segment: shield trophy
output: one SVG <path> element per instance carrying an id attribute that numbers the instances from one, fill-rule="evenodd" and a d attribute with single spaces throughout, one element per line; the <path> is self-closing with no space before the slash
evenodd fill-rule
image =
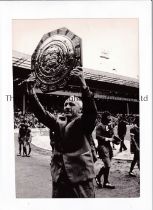
<path id="1" fill-rule="evenodd" d="M 31 58 L 31 69 L 35 72 L 36 80 L 36 85 L 40 88 L 42 92 L 46 92 L 46 93 L 59 90 L 59 89 L 63 89 L 67 84 L 69 79 L 70 79 L 70 74 L 73 69 L 77 66 L 82 66 L 81 49 L 81 38 L 76 35 L 68 29 L 66 28 L 62 28 L 55 30 L 44 35 L 38 44 Z"/>

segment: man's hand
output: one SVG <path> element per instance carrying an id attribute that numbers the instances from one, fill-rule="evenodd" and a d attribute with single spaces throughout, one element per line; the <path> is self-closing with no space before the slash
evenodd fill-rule
<path id="1" fill-rule="evenodd" d="M 85 89 L 87 86 L 85 81 L 82 67 L 81 67 L 77 66 L 79 67 L 74 68 L 71 73 L 71 76 L 75 76 L 76 77 L 80 80 L 81 84 L 81 86 Z"/>
<path id="2" fill-rule="evenodd" d="M 112 143 L 117 144 L 115 145 L 119 145 L 120 144 L 122 140 L 118 137 L 114 135 L 113 138 Z"/>
<path id="3" fill-rule="evenodd" d="M 106 136 L 105 141 L 109 141 L 112 142 L 113 140 L 113 138 L 107 138 Z"/>
<path id="4" fill-rule="evenodd" d="M 25 81 L 27 86 L 27 92 L 30 94 L 32 94 L 32 89 L 35 87 L 36 83 L 35 75 L 31 74 L 29 78 Z"/>

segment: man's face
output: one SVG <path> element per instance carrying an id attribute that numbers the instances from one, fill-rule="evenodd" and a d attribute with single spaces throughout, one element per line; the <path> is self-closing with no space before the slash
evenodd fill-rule
<path id="1" fill-rule="evenodd" d="M 66 117 L 73 118 L 79 116 L 79 115 L 81 112 L 81 107 L 78 102 L 74 101 L 71 101 L 67 100 L 66 102 L 65 100 L 64 107 L 64 112 Z"/>
<path id="2" fill-rule="evenodd" d="M 111 116 L 106 116 L 108 117 L 103 118 L 102 122 L 106 125 L 109 125 L 111 122 Z"/>
<path id="3" fill-rule="evenodd" d="M 107 116 L 107 122 L 108 124 L 111 123 L 111 116 Z"/>

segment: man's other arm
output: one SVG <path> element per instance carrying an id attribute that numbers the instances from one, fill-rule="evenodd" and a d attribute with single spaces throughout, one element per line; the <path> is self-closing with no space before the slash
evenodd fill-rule
<path id="1" fill-rule="evenodd" d="M 35 115 L 38 119 L 41 122 L 47 127 L 54 130 L 56 126 L 56 118 L 54 116 L 44 109 L 43 105 L 41 104 L 38 98 L 34 88 L 32 88 L 29 95 L 30 95 L 30 103 L 33 111 Z"/>
<path id="2" fill-rule="evenodd" d="M 82 113 L 83 111 L 82 118 L 82 123 L 84 128 L 87 133 L 92 133 L 93 129 L 94 131 L 95 125 L 95 124 L 97 116 L 97 109 L 94 99 L 93 94 L 90 92 L 89 87 L 85 87 L 87 88 L 82 88 L 82 94 L 83 108 Z"/>

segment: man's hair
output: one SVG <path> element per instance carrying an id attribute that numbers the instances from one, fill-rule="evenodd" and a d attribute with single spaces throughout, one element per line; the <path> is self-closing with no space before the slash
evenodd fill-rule
<path id="1" fill-rule="evenodd" d="M 120 121 L 124 121 L 125 119 L 125 115 L 123 114 L 121 114 L 118 119 Z"/>
<path id="2" fill-rule="evenodd" d="M 81 99 L 78 97 L 73 95 L 69 97 L 65 102 L 66 104 L 66 102 L 70 102 L 70 101 L 75 103 L 76 104 L 81 108 L 82 108 L 83 104 Z"/>
<path id="3" fill-rule="evenodd" d="M 139 116 L 136 116 L 134 120 L 134 123 L 139 126 Z"/>
<path id="4" fill-rule="evenodd" d="M 27 120 L 26 122 L 25 118 L 21 118 L 20 122 L 24 124 L 26 124 Z"/>
<path id="5" fill-rule="evenodd" d="M 108 116 L 111 116 L 111 113 L 108 111 L 104 111 L 102 114 L 101 121 L 104 122 L 105 122 Z"/>

